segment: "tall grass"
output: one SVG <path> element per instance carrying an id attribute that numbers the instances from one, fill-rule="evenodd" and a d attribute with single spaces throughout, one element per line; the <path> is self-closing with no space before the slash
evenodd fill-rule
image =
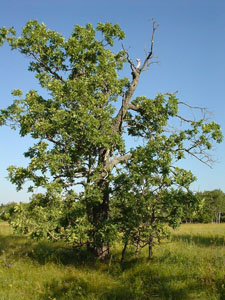
<path id="1" fill-rule="evenodd" d="M 182 225 L 180 229 L 172 233 L 171 239 L 154 248 L 154 256 L 151 261 L 147 261 L 147 253 L 143 253 L 139 260 L 134 259 L 132 252 L 128 253 L 125 262 L 121 263 L 119 255 L 121 250 L 119 246 L 115 247 L 109 261 L 105 262 L 93 261 L 85 251 L 78 255 L 63 244 L 53 244 L 45 241 L 39 242 L 33 242 L 25 237 L 13 235 L 11 230 L 6 223 L 0 223 L 0 300 L 54 300 L 72 300 L 76 299 L 83 300 L 142 300 L 146 299 L 153 300 L 197 300 L 225 300 L 225 224 L 194 224 Z"/>

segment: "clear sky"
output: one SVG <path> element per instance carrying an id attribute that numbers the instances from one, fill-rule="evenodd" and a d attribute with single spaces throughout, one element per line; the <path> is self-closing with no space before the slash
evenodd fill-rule
<path id="1" fill-rule="evenodd" d="M 150 19 L 154 18 L 160 25 L 155 37 L 155 54 L 160 61 L 160 65 L 153 65 L 150 71 L 144 73 L 137 91 L 138 94 L 152 97 L 159 92 L 173 92 L 177 90 L 179 99 L 192 105 L 207 107 L 213 114 L 212 118 L 221 125 L 222 129 L 225 135 L 225 0 L 99 0 L 8 0 L 1 1 L 0 20 L 0 26 L 14 26 L 18 33 L 28 20 L 35 19 L 46 24 L 49 28 L 60 32 L 67 37 L 71 32 L 75 24 L 84 25 L 89 22 L 95 25 L 99 22 L 105 22 L 118 23 L 126 33 L 125 47 L 129 47 L 133 58 L 144 58 L 144 47 L 150 43 L 152 25 Z M 1 142 L 0 153 L 0 204 L 12 201 L 27 201 L 29 196 L 26 191 L 16 192 L 15 187 L 6 179 L 7 175 L 6 168 L 10 165 L 22 166 L 27 163 L 23 157 L 23 153 L 32 142 L 29 138 L 20 138 L 18 134 L 5 127 L 0 127 Z M 0 47 L 0 90 L 1 108 L 6 107 L 12 103 L 11 91 L 15 88 L 22 89 L 25 93 L 30 89 L 40 89 L 32 74 L 27 71 L 28 60 L 15 52 L 10 51 L 8 46 Z M 192 186 L 192 190 L 201 190 L 222 189 L 225 193 L 225 141 L 213 149 L 213 157 L 216 161 L 212 169 L 193 159 L 187 159 L 182 165 L 191 170 L 198 178 L 197 182 Z"/>

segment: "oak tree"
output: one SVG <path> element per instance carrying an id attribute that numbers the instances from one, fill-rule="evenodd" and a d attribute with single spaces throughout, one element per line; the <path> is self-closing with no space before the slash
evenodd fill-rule
<path id="1" fill-rule="evenodd" d="M 179 223 L 182 207 L 194 202 L 190 192 L 189 197 L 185 193 L 195 178 L 190 171 L 184 170 L 177 165 L 178 161 L 190 155 L 205 163 L 209 162 L 208 150 L 210 150 L 213 141 L 220 142 L 222 138 L 220 127 L 214 122 L 207 122 L 202 109 L 196 108 L 201 114 L 198 119 L 190 119 L 179 113 L 179 108 L 195 109 L 177 98 L 176 93 L 158 94 L 154 99 L 143 96 L 133 97 L 143 73 L 148 71 L 154 61 L 153 53 L 154 37 L 158 26 L 154 22 L 149 48 L 143 60 L 138 59 L 136 64 L 122 44 L 120 52 L 115 50 L 114 43 L 124 39 L 125 35 L 119 26 L 108 23 L 97 25 L 95 30 L 90 23 L 83 27 L 76 25 L 70 37 L 66 39 L 60 33 L 47 29 L 45 24 L 32 20 L 27 23 L 18 38 L 14 29 L 2 27 L 0 31 L 0 44 L 7 40 L 10 47 L 30 59 L 29 71 L 33 72 L 42 89 L 48 92 L 46 97 L 36 90 L 30 90 L 25 96 L 18 88 L 11 93 L 16 98 L 11 106 L 1 110 L 0 123 L 19 130 L 21 136 L 30 136 L 36 142 L 23 154 L 30 160 L 27 167 L 10 166 L 8 169 L 11 182 L 20 190 L 26 181 L 30 183 L 28 191 L 33 193 L 29 205 L 17 205 L 17 218 L 12 221 L 14 227 L 36 238 L 45 237 L 54 240 L 63 239 L 77 247 L 86 246 L 100 258 L 108 255 L 110 247 L 120 231 L 125 247 L 135 243 L 138 253 L 141 246 L 149 245 L 150 253 L 154 238 L 160 239 L 165 224 L 174 225 Z M 131 71 L 128 78 L 119 76 L 124 64 L 128 64 Z M 136 147 L 129 147 L 127 137 L 135 139 L 140 138 L 142 142 Z M 35 190 L 42 186 L 42 192 Z"/>

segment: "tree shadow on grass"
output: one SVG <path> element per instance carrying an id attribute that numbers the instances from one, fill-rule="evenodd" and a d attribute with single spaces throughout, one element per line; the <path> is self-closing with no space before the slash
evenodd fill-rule
<path id="1" fill-rule="evenodd" d="M 219 236 L 206 236 L 198 235 L 180 234 L 176 234 L 178 235 L 174 235 L 171 237 L 171 241 L 180 241 L 184 242 L 188 244 L 195 244 L 195 245 L 207 247 L 212 246 L 225 246 L 225 237 Z"/>
<path id="2" fill-rule="evenodd" d="M 45 287 L 45 292 L 41 299 L 44 300 L 52 299 L 63 300 L 71 299 L 76 300 L 129 300 L 190 300 L 193 295 L 199 295 L 206 290 L 202 284 L 201 287 L 197 281 L 193 281 L 186 283 L 188 278 L 184 275 L 156 276 L 154 271 L 149 268 L 145 268 L 140 272 L 131 272 L 125 276 L 102 278 L 101 277 L 94 280 L 89 280 L 81 275 L 78 274 L 70 277 L 65 277 L 64 280 L 58 281 L 51 280 Z"/>
<path id="3" fill-rule="evenodd" d="M 160 270 L 160 265 L 154 264 L 157 261 L 147 262 L 146 258 L 142 257 L 138 260 L 128 255 L 126 259 L 123 263 L 119 263 L 119 253 L 115 253 L 111 261 L 100 262 L 94 260 L 86 250 L 76 252 L 71 248 L 59 243 L 54 243 L 46 241 L 35 242 L 27 239 L 28 237 L 12 235 L 0 235 L 0 259 L 7 256 L 7 264 L 11 259 L 16 260 L 22 257 L 26 257 L 41 264 L 51 262 L 67 266 L 71 266 L 73 270 L 70 275 L 62 275 L 59 279 L 49 278 L 44 287 L 44 292 L 40 299 L 45 300 L 53 299 L 62 300 L 78 299 L 81 300 L 140 300 L 144 299 L 155 300 L 189 300 L 193 294 L 199 295 L 207 289 L 208 282 L 203 282 L 199 285 L 198 279 L 190 280 L 187 274 L 180 272 L 172 274 L 166 275 Z M 205 246 L 212 245 L 223 245 L 221 239 L 214 240 L 205 238 L 195 237 L 197 242 Z M 216 280 L 213 284 L 225 299 L 224 291 L 221 287 L 223 283 Z M 167 256 L 165 263 L 170 263 L 170 269 L 176 269 L 176 260 Z M 193 242 L 193 238 L 187 234 L 180 236 L 176 236 L 177 240 L 183 240 Z"/>
<path id="4" fill-rule="evenodd" d="M 69 246 L 62 242 L 51 242 L 46 240 L 36 241 L 30 239 L 24 235 L 17 235 L 11 234 L 9 235 L 0 235 L 0 257 L 4 252 L 4 256 L 11 257 L 15 260 L 21 258 L 28 258 L 42 265 L 50 262 L 67 266 L 68 265 L 76 267 L 86 267 L 86 266 L 90 269 L 100 269 L 104 271 L 113 273 L 117 273 L 132 267 L 137 263 L 139 263 L 139 260 L 135 259 L 132 251 L 127 251 L 127 259 L 124 263 L 118 264 L 116 268 L 114 268 L 110 261 L 120 261 L 120 255 L 119 251 L 113 253 L 113 255 L 109 259 L 102 262 L 96 259 L 86 248 L 80 249 L 75 249 Z M 108 266 L 111 265 L 110 272 Z"/>
<path id="5" fill-rule="evenodd" d="M 30 239 L 23 235 L 16 235 L 13 234 L 9 235 L 0 235 L 0 261 L 2 256 L 4 256 L 4 259 L 15 260 L 22 258 L 28 258 L 42 265 L 50 262 L 63 265 L 71 265 L 75 267 L 79 267 L 87 265 L 90 268 L 96 268 L 97 261 L 94 258 L 86 249 L 79 249 L 79 251 L 71 247 L 66 245 L 62 242 L 52 242 L 44 240 L 40 241 L 34 241 Z"/>
<path id="6" fill-rule="evenodd" d="M 1 256 L 2 252 L 6 252 L 10 254 L 15 251 L 19 247 L 24 244 L 24 237 L 20 236 L 9 235 L 9 236 L 4 235 L 0 235 L 0 254 Z"/>

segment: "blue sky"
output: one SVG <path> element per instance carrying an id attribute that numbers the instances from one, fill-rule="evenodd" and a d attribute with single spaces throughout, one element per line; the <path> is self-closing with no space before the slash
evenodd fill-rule
<path id="1" fill-rule="evenodd" d="M 63 0 L 8 0 L 1 3 L 0 18 L 0 26 L 14 26 L 18 33 L 28 20 L 35 19 L 46 24 L 49 28 L 60 32 L 67 37 L 71 32 L 75 24 L 84 25 L 89 22 L 95 25 L 99 22 L 106 22 L 118 23 L 126 33 L 125 46 L 130 48 L 130 52 L 133 58 L 144 58 L 144 47 L 150 44 L 151 31 L 152 27 L 150 19 L 154 18 L 160 25 L 155 38 L 155 54 L 161 62 L 157 65 L 153 65 L 149 71 L 144 73 L 136 94 L 153 97 L 160 92 L 173 92 L 177 90 L 179 99 L 192 105 L 206 107 L 212 112 L 212 119 L 219 123 L 225 133 L 225 18 L 225 0 L 119 0 Z M 16 192 L 15 187 L 6 179 L 7 175 L 6 168 L 10 165 L 26 165 L 26 161 L 23 157 L 23 153 L 32 142 L 29 138 L 20 138 L 18 134 L 5 127 L 0 127 L 1 142 L 0 153 L 1 157 L 0 166 L 0 203 L 5 203 L 11 201 L 27 201 L 29 196 L 26 191 Z M 6 45 L 0 48 L 0 91 L 1 107 L 6 107 L 12 103 L 11 91 L 15 88 L 21 88 L 25 93 L 30 89 L 40 89 L 32 74 L 27 71 L 28 59 L 21 56 L 17 53 L 10 51 Z M 197 161 L 189 158 L 183 163 L 184 167 L 191 169 L 198 178 L 197 182 L 192 186 L 192 190 L 208 190 L 219 188 L 225 192 L 224 172 L 225 168 L 225 141 L 215 147 L 212 154 L 216 162 L 211 169 Z"/>

